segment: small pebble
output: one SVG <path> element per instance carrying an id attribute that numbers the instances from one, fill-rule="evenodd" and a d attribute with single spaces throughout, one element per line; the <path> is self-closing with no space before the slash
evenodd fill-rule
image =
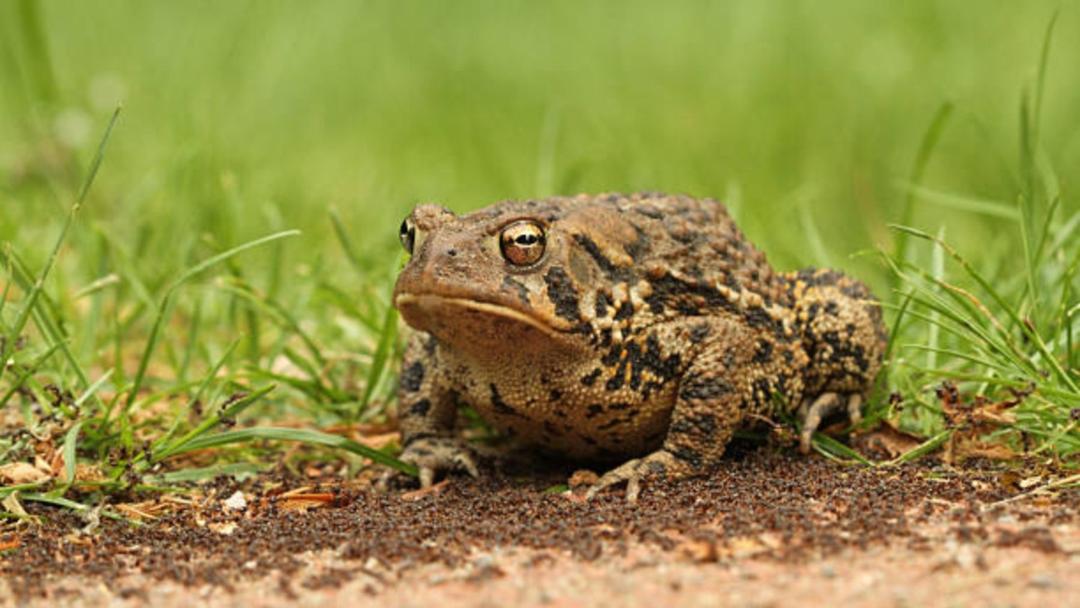
<path id="1" fill-rule="evenodd" d="M 1032 577 L 1028 582 L 1029 586 L 1039 589 L 1050 589 L 1057 588 L 1059 585 L 1057 581 L 1051 576 L 1047 574 L 1040 574 Z"/>
<path id="2" fill-rule="evenodd" d="M 243 492 L 239 490 L 235 492 L 223 502 L 224 508 L 232 510 L 241 511 L 247 508 L 247 502 Z"/>

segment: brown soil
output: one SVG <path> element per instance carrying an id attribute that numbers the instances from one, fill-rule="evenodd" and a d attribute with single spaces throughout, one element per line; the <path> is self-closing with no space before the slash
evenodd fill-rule
<path id="1" fill-rule="evenodd" d="M 1024 603 L 1077 597 L 1076 569 L 1080 559 L 1080 493 L 1074 489 L 1049 493 L 1031 492 L 1047 482 L 986 466 L 963 469 L 926 465 L 868 469 L 762 449 L 731 457 L 711 478 L 646 489 L 637 506 L 627 505 L 617 491 L 590 502 L 549 490 L 566 472 L 497 472 L 479 481 L 455 478 L 429 492 L 380 494 L 365 484 L 339 484 L 288 494 L 304 480 L 268 479 L 204 488 L 204 497 L 137 527 L 103 518 L 93 527 L 73 515 L 36 507 L 44 522 L 0 537 L 0 576 L 0 597 L 14 603 L 107 603 L 123 597 L 133 603 L 183 604 L 194 591 L 221 604 L 270 605 L 292 599 L 313 603 L 363 596 L 379 603 L 417 602 L 426 594 L 442 603 L 508 602 L 639 605 L 655 604 L 661 596 L 682 603 L 707 602 L 722 590 L 727 603 L 797 603 L 802 594 L 828 593 L 855 603 L 942 603 L 948 596 L 935 592 L 943 584 L 969 590 L 960 600 Z M 876 587 L 895 585 L 892 595 Z M 233 494 L 244 491 L 243 506 Z"/>

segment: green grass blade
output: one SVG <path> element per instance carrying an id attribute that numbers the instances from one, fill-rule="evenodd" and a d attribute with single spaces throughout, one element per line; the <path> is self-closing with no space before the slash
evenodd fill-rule
<path id="1" fill-rule="evenodd" d="M 816 265 L 824 267 L 832 267 L 831 257 L 828 253 L 820 233 L 813 219 L 808 198 L 801 197 L 797 205 L 800 223 L 804 235 L 812 255 L 813 261 Z"/>
<path id="2" fill-rule="evenodd" d="M 170 484 L 195 482 L 227 476 L 242 476 L 259 474 L 268 468 L 265 464 L 245 463 L 230 463 L 172 471 L 158 475 L 150 475 L 144 476 L 144 480 L 148 483 Z"/>
<path id="3" fill-rule="evenodd" d="M 23 370 L 21 374 L 17 377 L 8 390 L 0 399 L 0 409 L 4 408 L 10 400 L 27 381 L 33 374 L 37 372 L 40 368 L 59 348 L 59 344 L 52 344 L 45 352 L 40 355 L 28 366 Z"/>
<path id="4" fill-rule="evenodd" d="M 819 453 L 831 460 L 844 463 L 856 462 L 862 465 L 869 466 L 874 466 L 874 463 L 848 446 L 827 435 L 820 433 L 815 433 L 812 438 L 812 446 Z"/>
<path id="5" fill-rule="evenodd" d="M 164 434 L 153 441 L 152 448 L 155 453 L 162 445 L 166 445 L 175 434 L 191 409 L 200 401 L 212 382 L 240 344 L 240 340 L 234 340 L 209 370 L 196 390 L 177 414 L 172 424 Z"/>
<path id="6" fill-rule="evenodd" d="M 937 355 L 936 350 L 939 346 L 940 334 L 940 326 L 938 321 L 940 313 L 933 309 L 930 314 L 933 319 L 928 329 L 927 341 L 930 348 L 927 352 L 927 367 L 932 368 L 937 367 Z M 939 285 L 944 283 L 944 255 L 941 248 L 935 247 L 931 253 L 931 276 L 935 283 Z M 945 227 L 943 226 L 939 229 L 938 236 L 939 239 L 944 239 L 945 233 Z"/>
<path id="7" fill-rule="evenodd" d="M 171 455 L 174 455 L 190 451 L 261 440 L 289 441 L 313 445 L 320 445 L 348 451 L 365 457 L 373 461 L 412 476 L 417 476 L 418 472 L 415 467 L 385 453 L 341 436 L 321 432 L 316 430 L 272 427 L 253 427 L 204 436 L 193 440 Z"/>
<path id="8" fill-rule="evenodd" d="M 346 228 L 340 218 L 336 210 L 330 209 L 330 217 L 333 228 L 338 241 L 350 264 L 357 273 L 363 276 L 365 272 L 362 261 L 354 246 Z"/>
<path id="9" fill-rule="evenodd" d="M 905 189 L 910 193 L 930 203 L 960 211 L 975 213 L 989 217 L 998 218 L 1014 221 L 1020 220 L 1020 213 L 1015 207 L 999 201 L 974 198 L 953 193 L 945 192 L 926 187 L 909 184 L 904 184 Z"/>
<path id="10" fill-rule="evenodd" d="M 245 283 L 234 280 L 220 284 L 219 288 L 232 294 L 250 304 L 279 325 L 285 328 L 301 340 L 320 368 L 324 367 L 327 362 L 319 347 L 311 336 L 302 327 L 295 317 L 287 310 L 277 302 L 255 293 L 250 286 Z"/>
<path id="11" fill-rule="evenodd" d="M 76 452 L 78 437 L 83 424 L 81 421 L 74 424 L 67 432 L 62 446 L 65 468 L 65 473 L 64 484 L 69 486 L 74 482 L 77 469 Z"/>
<path id="12" fill-rule="evenodd" d="M 360 412 L 362 413 L 368 406 L 376 388 L 387 367 L 389 354 L 397 336 L 398 314 L 396 309 L 392 306 L 388 306 L 384 316 L 382 327 L 377 347 L 367 374 L 365 388 L 361 400 Z"/>
<path id="13" fill-rule="evenodd" d="M 893 466 L 917 460 L 935 451 L 940 447 L 952 436 L 953 429 L 946 429 L 916 446 L 910 450 L 883 464 L 886 466 Z"/>
<path id="14" fill-rule="evenodd" d="M 88 400 L 95 395 L 100 387 L 111 378 L 115 370 L 111 369 L 107 371 L 91 385 L 78 397 L 74 403 L 76 408 L 80 407 Z"/>
<path id="15" fill-rule="evenodd" d="M 19 498 L 29 501 L 53 505 L 77 511 L 90 511 L 91 507 L 79 502 L 58 496 L 54 496 L 50 494 L 34 493 L 20 493 Z M 136 523 L 109 509 L 101 509 L 101 515 L 115 520 L 128 522 L 134 524 Z"/>
<path id="16" fill-rule="evenodd" d="M 1009 304 L 994 287 L 957 252 L 948 244 L 924 232 L 910 227 L 893 225 L 892 227 L 918 237 L 935 242 L 944 249 L 949 256 L 960 265 L 963 270 L 991 297 L 999 308 L 1007 313 L 1014 323 L 1022 332 L 1036 347 L 1054 374 L 1072 390 L 1080 393 L 1080 389 L 1061 366 L 1059 361 L 1050 353 L 1041 337 L 1030 328 L 1020 317 L 1015 308 Z"/>
<path id="17" fill-rule="evenodd" d="M 224 419 L 232 418 L 277 387 L 271 384 L 246 394 L 226 404 L 216 412 L 206 417 L 200 424 L 176 441 L 153 456 L 155 461 L 163 460 L 173 455 L 187 451 L 186 447 L 217 425 Z"/>
<path id="18" fill-rule="evenodd" d="M 953 111 L 953 103 L 946 101 L 939 106 L 925 131 L 916 154 L 909 183 L 914 186 L 920 186 L 931 156 L 938 144 L 950 117 Z M 913 221 L 916 196 L 914 192 L 909 190 L 902 209 L 899 224 L 910 225 Z M 892 257 L 902 261 L 907 261 L 908 242 L 906 236 L 901 234 L 897 238 Z"/>
<path id="19" fill-rule="evenodd" d="M 11 335 L 0 352 L 0 361 L 8 361 L 9 349 L 14 347 L 14 339 L 21 335 L 35 308 L 39 296 L 44 288 L 45 282 L 55 264 L 62 246 L 72 226 L 79 211 L 83 205 L 101 165 L 110 136 L 120 114 L 119 106 L 114 112 L 104 132 L 90 166 L 88 173 L 72 206 L 44 266 L 42 272 L 34 282 L 25 300 L 12 328 Z M 0 364 L 0 378 L 2 378 L 6 366 Z"/>
<path id="20" fill-rule="evenodd" d="M 150 334 L 140 360 L 133 383 L 124 407 L 124 411 L 129 410 L 134 403 L 145 379 L 146 373 L 164 321 L 170 308 L 172 296 L 179 287 L 208 269 L 235 256 L 252 249 L 280 239 L 300 235 L 299 230 L 288 230 L 269 235 L 243 244 L 211 257 L 189 269 L 171 283 L 167 289 L 158 307 L 156 316 L 151 328 Z"/>
<path id="21" fill-rule="evenodd" d="M 1048 69 L 1050 51 L 1054 33 L 1060 13 L 1060 8 L 1053 13 L 1048 23 L 1043 37 L 1037 72 L 1032 125 L 1034 130 L 1033 135 L 1033 142 L 1038 142 L 1038 131 L 1041 125 L 1042 109 L 1045 90 L 1046 76 Z"/>

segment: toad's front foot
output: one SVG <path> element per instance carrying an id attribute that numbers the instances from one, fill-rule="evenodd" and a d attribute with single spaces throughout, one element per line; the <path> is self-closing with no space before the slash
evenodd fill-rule
<path id="1" fill-rule="evenodd" d="M 822 394 L 812 401 L 808 399 L 804 401 L 798 411 L 801 420 L 800 451 L 804 454 L 809 453 L 813 434 L 816 432 L 824 419 L 836 413 L 846 412 L 849 421 L 854 425 L 858 424 L 861 420 L 862 395 L 858 394 L 842 395 L 838 393 L 830 392 Z"/>
<path id="2" fill-rule="evenodd" d="M 626 501 L 632 504 L 636 502 L 640 494 L 642 481 L 647 482 L 678 479 L 690 476 L 692 472 L 688 466 L 666 450 L 661 449 L 639 459 L 633 459 L 626 462 L 601 476 L 589 489 L 585 495 L 588 501 L 605 489 L 623 482 L 627 483 Z"/>
<path id="3" fill-rule="evenodd" d="M 473 477 L 478 477 L 479 473 L 473 453 L 463 440 L 452 437 L 422 437 L 409 442 L 399 457 L 402 461 L 416 466 L 419 472 L 419 480 L 422 488 L 431 487 L 437 474 L 445 472 L 464 472 Z M 387 486 L 391 478 L 398 475 L 396 471 L 391 471 L 384 475 L 381 486 Z"/>

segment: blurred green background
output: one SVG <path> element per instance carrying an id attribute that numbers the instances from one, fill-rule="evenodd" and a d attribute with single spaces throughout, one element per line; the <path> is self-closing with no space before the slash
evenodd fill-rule
<path id="1" fill-rule="evenodd" d="M 872 260 L 849 259 L 854 251 L 888 244 L 887 222 L 897 221 L 918 144 L 939 105 L 950 100 L 957 108 L 923 182 L 931 188 L 1009 202 L 1015 196 L 1018 107 L 1023 89 L 1033 87 L 1043 33 L 1056 7 L 1062 7 L 1042 108 L 1043 146 L 1059 172 L 1080 167 L 1080 70 L 1080 7 L 1077 3 L 794 1 L 698 2 L 272 2 L 5 1 L 0 8 L 0 236 L 33 261 L 43 259 L 115 103 L 123 103 L 123 114 L 82 221 L 127 244 L 151 283 L 183 263 L 196 236 L 231 245 L 274 229 L 300 227 L 305 235 L 286 246 L 288 268 L 322 258 L 339 267 L 327 210 L 337 208 L 366 260 L 390 274 L 399 218 L 417 201 L 434 200 L 463 211 L 506 198 L 603 191 L 660 190 L 721 198 L 731 205 L 744 228 L 783 269 L 815 263 L 851 268 L 881 288 L 886 271 Z M 935 232 L 941 223 L 961 249 L 980 245 L 993 235 L 993 221 L 923 205 L 914 222 Z M 809 244 L 806 222 L 816 226 L 820 243 Z M 41 38 L 26 27 L 28 18 L 40 21 Z M 71 241 L 78 247 L 90 231 L 80 228 Z"/>

